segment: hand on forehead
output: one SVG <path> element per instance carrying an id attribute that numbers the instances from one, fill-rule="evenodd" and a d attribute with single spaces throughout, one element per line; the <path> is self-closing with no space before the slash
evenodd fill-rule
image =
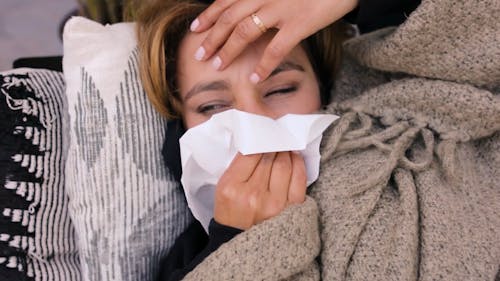
<path id="1" fill-rule="evenodd" d="M 222 70 L 217 70 L 217 60 L 198 61 L 193 58 L 193 54 L 204 38 L 204 34 L 188 33 L 181 43 L 178 53 L 176 78 L 182 107 L 182 115 L 187 129 L 208 120 L 214 114 L 233 108 L 252 113 L 276 118 L 288 113 L 294 113 L 298 114 L 311 113 L 319 109 L 320 105 L 319 89 L 315 74 L 310 62 L 302 46 L 296 46 L 272 72 L 267 79 L 254 83 L 248 79 L 273 35 L 273 31 L 265 34 L 247 47 L 229 66 Z"/>
<path id="2" fill-rule="evenodd" d="M 221 61 L 219 57 L 215 57 L 209 60 L 200 61 L 199 58 L 204 56 L 204 52 L 202 48 L 199 47 L 205 38 L 208 32 L 198 33 L 189 32 L 185 37 L 181 43 L 179 50 L 179 67 L 182 68 L 193 65 L 208 68 L 205 70 L 212 72 L 212 70 L 219 70 Z M 246 68 L 250 69 L 247 77 L 251 74 L 260 57 L 263 53 L 267 44 L 271 41 L 275 32 L 269 30 L 268 32 L 247 46 L 234 60 L 231 65 L 228 66 L 222 71 Z"/>

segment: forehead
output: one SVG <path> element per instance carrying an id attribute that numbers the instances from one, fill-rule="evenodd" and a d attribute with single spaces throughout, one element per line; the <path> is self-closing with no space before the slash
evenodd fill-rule
<path id="1" fill-rule="evenodd" d="M 269 31 L 260 37 L 254 42 L 250 43 L 236 59 L 222 71 L 218 71 L 213 68 L 211 64 L 214 56 L 208 60 L 200 62 L 194 59 L 194 54 L 208 34 L 207 32 L 199 33 L 195 33 L 189 32 L 183 39 L 179 47 L 177 67 L 177 78 L 182 92 L 183 85 L 188 84 L 195 83 L 201 80 L 212 78 L 223 78 L 228 75 L 242 75 L 249 76 L 260 59 L 265 49 L 272 39 L 275 33 L 274 31 Z M 285 58 L 285 60 L 290 60 L 302 65 L 306 68 L 311 68 L 306 54 L 301 45 L 297 45 Z"/>
<path id="2" fill-rule="evenodd" d="M 198 33 L 188 32 L 184 37 L 180 45 L 179 54 L 182 55 L 182 53 L 190 53 L 192 58 L 194 56 L 194 52 L 200 47 L 204 39 L 209 35 L 208 31 L 204 31 L 206 32 Z M 253 53 L 258 51 L 262 52 L 267 44 L 270 42 L 276 32 L 272 31 L 268 31 L 267 33 L 259 37 L 256 41 L 249 43 L 245 50 L 240 54 L 245 55 L 249 53 Z"/>

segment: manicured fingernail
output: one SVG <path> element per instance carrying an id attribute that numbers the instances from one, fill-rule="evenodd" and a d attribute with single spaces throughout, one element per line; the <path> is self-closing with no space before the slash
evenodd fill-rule
<path id="1" fill-rule="evenodd" d="M 205 50 L 203 47 L 199 47 L 196 52 L 194 57 L 197 61 L 201 61 L 202 60 L 204 56 L 206 51 Z"/>
<path id="2" fill-rule="evenodd" d="M 222 62 L 219 56 L 216 56 L 212 62 L 212 66 L 213 66 L 215 70 L 218 70 L 220 67 L 222 63 Z"/>
<path id="3" fill-rule="evenodd" d="M 257 84 L 260 80 L 260 78 L 258 74 L 254 73 L 253 72 L 250 76 L 250 81 L 255 84 Z"/>
<path id="4" fill-rule="evenodd" d="M 199 27 L 200 23 L 198 19 L 196 19 L 191 23 L 190 28 L 191 31 L 197 31 L 195 30 Z"/>

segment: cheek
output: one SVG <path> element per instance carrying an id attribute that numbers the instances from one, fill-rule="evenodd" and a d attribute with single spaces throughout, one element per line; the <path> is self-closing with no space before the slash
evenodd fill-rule
<path id="1" fill-rule="evenodd" d="M 310 91 L 306 91 L 308 92 L 305 92 L 295 101 L 294 108 L 296 108 L 296 113 L 301 114 L 306 114 L 313 113 L 317 111 L 321 108 L 321 101 L 319 96 L 319 92 Z"/>
<path id="2" fill-rule="evenodd" d="M 183 121 L 186 129 L 189 129 L 202 123 L 208 120 L 210 118 L 208 117 L 200 114 L 196 114 L 192 112 L 183 112 L 182 117 L 183 115 Z"/>
<path id="3" fill-rule="evenodd" d="M 309 92 L 308 94 L 298 95 L 291 99 L 284 101 L 276 101 L 269 105 L 270 109 L 269 111 L 273 113 L 274 118 L 278 118 L 283 116 L 287 114 L 307 114 L 316 113 L 320 109 L 321 105 L 320 100 Z"/>
<path id="4" fill-rule="evenodd" d="M 308 114 L 317 112 L 321 107 L 321 100 L 319 90 L 316 83 L 305 83 L 298 92 L 286 103 L 279 105 L 282 112 L 281 116 L 288 113 L 303 114 Z"/>
<path id="5" fill-rule="evenodd" d="M 306 105 L 307 105 L 308 111 L 307 113 L 312 113 L 317 111 L 321 109 L 321 99 L 319 87 L 318 83 L 313 74 L 311 78 L 310 78 L 308 83 L 305 83 L 304 88 L 303 95 L 300 97 L 304 100 L 301 101 Z"/>

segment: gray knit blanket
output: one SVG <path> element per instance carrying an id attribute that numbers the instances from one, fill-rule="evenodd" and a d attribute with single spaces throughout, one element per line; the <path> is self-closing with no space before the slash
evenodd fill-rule
<path id="1" fill-rule="evenodd" d="M 326 111 L 343 116 L 325 133 L 322 144 L 322 162 L 319 179 L 309 190 L 308 197 L 303 204 L 290 207 L 281 214 L 249 229 L 222 246 L 187 276 L 187 280 L 500 280 L 500 19 L 500 0 L 425 0 L 400 27 L 381 30 L 349 40 L 345 45 L 347 56 L 334 93 L 334 101 Z"/>

